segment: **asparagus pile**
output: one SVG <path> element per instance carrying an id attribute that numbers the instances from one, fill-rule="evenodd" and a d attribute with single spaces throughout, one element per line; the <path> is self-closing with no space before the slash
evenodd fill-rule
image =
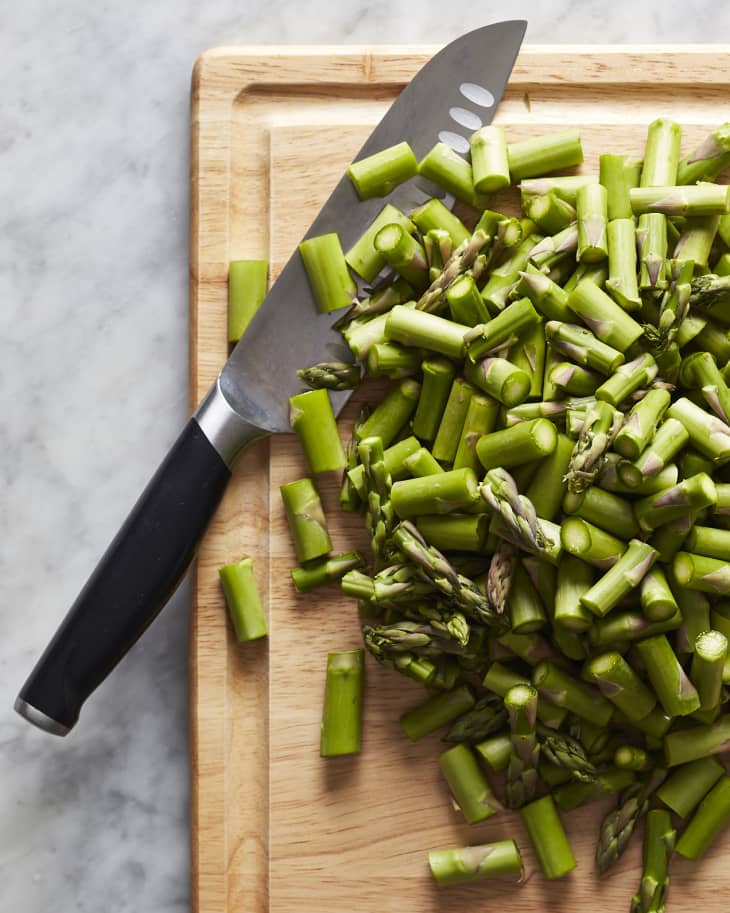
<path id="1" fill-rule="evenodd" d="M 576 866 L 559 814 L 611 795 L 616 803 L 597 831 L 595 864 L 601 874 L 620 858 L 642 818 L 646 817 L 644 868 L 631 913 L 662 912 L 672 851 L 697 859 L 730 818 L 730 779 L 714 755 L 730 748 L 730 714 L 724 711 L 730 680 L 730 283 L 730 188 L 713 182 L 730 160 L 730 124 L 720 128 L 682 159 L 680 126 L 661 118 L 650 124 L 642 162 L 623 155 L 602 154 L 598 174 L 544 176 L 584 161 L 580 138 L 574 131 L 509 144 L 501 127 L 483 127 L 472 136 L 471 164 L 440 142 L 418 164 L 405 142 L 353 165 L 349 173 L 361 198 L 383 195 L 418 172 L 457 200 L 454 212 L 435 197 L 407 215 L 388 202 L 358 242 L 344 252 L 336 235 L 307 239 L 302 254 L 320 311 L 351 305 L 339 326 L 365 376 L 391 379 L 390 390 L 358 419 L 349 447 L 342 448 L 327 391 L 359 384 L 359 369 L 332 363 L 306 367 L 300 376 L 312 389 L 291 400 L 292 419 L 313 474 L 344 468 L 340 507 L 363 513 L 372 548 L 370 567 L 358 553 L 334 557 L 314 482 L 300 479 L 283 491 L 300 565 L 292 574 L 300 591 L 337 579 L 359 606 L 365 647 L 379 663 L 428 687 L 429 697 L 400 720 L 405 735 L 416 740 L 440 730 L 449 746 L 440 756 L 441 772 L 468 823 L 482 822 L 507 807 L 518 808 L 544 875 L 558 879 Z M 432 877 L 440 884 L 523 871 L 516 843 L 504 842 L 431 852 Z M 362 661 L 349 662 L 345 700 L 335 701 L 329 672 L 322 745 L 358 750 Z M 493 194 L 519 182 L 522 218 L 505 214 Z M 358 299 L 352 272 L 372 288 Z M 687 821 L 676 840 L 670 812 Z M 486 774 L 505 774 L 501 787 Z M 328 669 L 344 667 L 330 656 Z"/>

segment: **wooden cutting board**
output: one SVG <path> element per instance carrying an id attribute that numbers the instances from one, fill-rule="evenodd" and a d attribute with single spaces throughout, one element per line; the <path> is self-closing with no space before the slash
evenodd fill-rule
<path id="1" fill-rule="evenodd" d="M 317 754 L 326 651 L 359 646 L 357 609 L 333 587 L 304 597 L 295 595 L 288 575 L 294 559 L 278 495 L 278 485 L 306 474 L 295 439 L 281 435 L 251 448 L 240 460 L 231 485 L 200 549 L 195 580 L 191 651 L 192 850 L 193 909 L 199 913 L 421 913 L 509 907 L 515 913 L 540 910 L 604 913 L 627 910 L 640 873 L 638 839 L 610 876 L 597 884 L 591 866 L 597 825 L 606 805 L 592 805 L 567 817 L 567 829 L 580 864 L 571 877 L 549 885 L 535 871 L 535 861 L 514 813 L 501 814 L 487 824 L 469 829 L 451 807 L 437 769 L 438 737 L 410 745 L 397 728 L 399 713 L 423 699 L 422 688 L 369 662 L 364 744 L 360 757 L 322 761 Z M 190 404 L 198 404 L 226 358 L 227 264 L 237 258 L 268 258 L 275 277 L 346 166 L 399 91 L 436 49 L 430 48 L 264 47 L 217 49 L 204 54 L 196 64 L 192 83 Z M 574 126 L 582 130 L 587 169 L 595 170 L 600 151 L 641 153 L 648 122 L 663 114 L 685 126 L 685 147 L 697 142 L 711 126 L 729 119 L 730 47 L 524 48 L 496 117 L 514 139 Z M 489 882 L 437 892 L 427 875 L 427 849 L 487 841 L 515 835 L 525 858 L 528 882 L 520 887 Z M 238 647 L 227 623 L 216 569 L 246 553 L 253 555 L 271 629 L 269 639 Z M 711 913 L 727 910 L 726 839 L 697 866 L 675 859 L 670 911 L 688 913 L 700 904 Z M 360 521 L 337 511 L 338 479 L 327 478 L 321 486 L 337 551 L 362 543 Z M 345 434 L 362 398 L 358 398 L 342 418 Z"/>

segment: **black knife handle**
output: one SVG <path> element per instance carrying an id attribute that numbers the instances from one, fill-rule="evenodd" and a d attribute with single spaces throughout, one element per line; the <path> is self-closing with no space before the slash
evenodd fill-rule
<path id="1" fill-rule="evenodd" d="M 55 734 L 65 735 L 76 722 L 83 702 L 99 685 L 151 623 L 179 583 L 220 500 L 230 476 L 230 469 L 194 418 L 192 417 L 153 477 L 76 600 L 23 687 L 15 707 L 28 720 Z"/>

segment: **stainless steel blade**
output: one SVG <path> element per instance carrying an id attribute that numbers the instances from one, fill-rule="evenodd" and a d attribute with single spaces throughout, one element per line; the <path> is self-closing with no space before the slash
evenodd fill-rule
<path id="1" fill-rule="evenodd" d="M 481 124 L 490 123 L 502 96 L 526 29 L 526 21 L 508 21 L 485 26 L 456 39 L 435 55 L 406 86 L 357 155 L 356 160 L 404 140 L 408 141 L 419 159 L 441 138 L 462 152 L 468 149 L 468 135 Z M 295 251 L 221 372 L 218 385 L 229 405 L 247 422 L 264 431 L 289 431 L 288 397 L 304 389 L 296 370 L 324 360 L 352 361 L 352 357 L 340 333 L 331 328 L 338 314 L 318 314 L 299 253 Z M 337 232 L 346 251 L 388 201 L 406 210 L 426 197 L 415 181 L 410 181 L 395 190 L 388 198 L 360 202 L 349 179 L 345 174 L 304 237 Z M 334 408 L 338 413 L 349 397 L 349 392 L 332 394 Z"/>

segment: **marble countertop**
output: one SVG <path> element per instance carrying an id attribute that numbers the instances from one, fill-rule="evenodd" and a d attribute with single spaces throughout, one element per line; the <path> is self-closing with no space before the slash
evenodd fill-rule
<path id="1" fill-rule="evenodd" d="M 181 913 L 189 908 L 187 691 L 188 591 L 184 585 L 155 625 L 86 706 L 80 722 L 68 740 L 55 739 L 31 728 L 9 709 L 35 659 L 187 415 L 187 329 L 188 91 L 192 61 L 207 47 L 225 44 L 374 42 L 439 43 L 500 14 L 529 19 L 528 42 L 703 42 L 730 34 L 730 5 L 687 0 L 681 20 L 667 14 L 666 1 L 605 3 L 552 0 L 487 5 L 473 0 L 460 4 L 458 21 L 446 22 L 441 2 L 421 0 L 416 18 L 407 0 L 342 2 L 333 12 L 325 2 L 192 0 L 90 4 L 74 0 L 49 11 L 43 0 L 28 0 L 4 15 L 0 39 L 0 71 L 4 90 L 0 105 L 0 470 L 2 481 L 0 572 L 0 868 L 4 909 L 32 913 L 52 909 L 114 913 Z"/>

